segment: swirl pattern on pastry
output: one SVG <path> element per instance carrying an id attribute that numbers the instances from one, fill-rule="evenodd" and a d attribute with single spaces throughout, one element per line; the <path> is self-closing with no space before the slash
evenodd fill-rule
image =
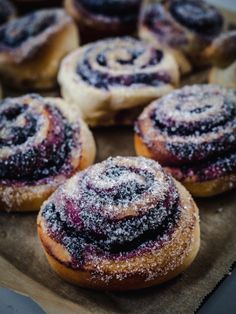
<path id="1" fill-rule="evenodd" d="M 86 114 L 93 114 L 93 106 L 99 106 L 94 109 L 102 111 L 122 109 L 145 104 L 145 98 L 153 99 L 170 90 L 173 85 L 177 84 L 178 80 L 178 71 L 174 60 L 170 55 L 143 42 L 129 37 L 108 39 L 84 46 L 64 59 L 59 74 L 59 83 L 61 84 L 64 97 L 74 103 L 78 102 L 78 106 L 81 106 L 82 112 L 87 110 Z M 95 100 L 92 102 L 91 98 L 94 93 Z"/>
<path id="2" fill-rule="evenodd" d="M 160 47 L 164 45 L 174 54 L 183 74 L 191 71 L 191 65 L 189 61 L 195 66 L 203 65 L 207 62 L 201 55 L 202 49 L 209 45 L 214 38 L 219 35 L 223 28 L 223 17 L 216 8 L 203 1 L 189 0 L 185 1 L 175 0 L 168 0 L 161 4 L 152 4 L 145 6 L 141 15 L 139 30 L 140 37 L 149 41 L 154 45 Z"/>
<path id="3" fill-rule="evenodd" d="M 154 158 L 173 171 L 176 177 L 182 181 L 184 177 L 187 180 L 202 181 L 213 180 L 223 175 L 231 173 L 236 171 L 236 96 L 234 90 L 228 90 L 216 85 L 195 85 L 193 86 L 187 86 L 153 103 L 148 107 L 144 111 L 138 120 L 135 127 L 137 136 L 139 136 L 148 148 Z"/>
<path id="4" fill-rule="evenodd" d="M 83 167 L 85 150 L 84 135 L 88 131 L 83 123 L 79 118 L 73 119 L 70 113 L 65 114 L 66 106 L 64 102 L 58 98 L 43 98 L 35 93 L 17 98 L 8 98 L 2 101 L 0 108 L 0 181 L 1 193 L 5 188 L 24 187 L 36 187 L 40 185 L 46 185 L 50 186 L 54 189 L 67 178 L 71 177 L 75 171 Z M 91 151 L 93 158 L 95 153 Z M 88 137 L 88 142 L 90 141 L 90 137 Z"/>
<path id="5" fill-rule="evenodd" d="M 131 158 L 115 157 L 95 165 L 80 173 L 71 179 L 52 196 L 44 205 L 39 216 L 39 221 L 42 217 L 44 227 L 41 226 L 51 239 L 62 245 L 69 254 L 70 258 L 66 266 L 74 270 L 91 272 L 95 276 L 100 273 L 102 281 L 109 282 L 112 277 L 119 276 L 118 281 L 137 273 L 142 273 L 146 280 L 153 280 L 155 276 L 160 276 L 181 264 L 191 248 L 192 231 L 196 222 L 196 216 L 192 215 L 184 208 L 178 188 L 171 177 L 164 172 L 158 163 L 144 158 Z M 176 232 L 178 235 L 181 229 L 187 235 L 185 239 L 179 239 L 179 245 L 174 255 L 168 257 L 163 269 L 157 267 L 154 260 L 151 264 L 135 265 L 134 260 L 159 251 L 164 246 L 175 242 Z M 51 246 L 52 250 L 48 249 L 47 253 L 55 258 L 59 258 Z M 110 273 L 105 269 L 109 267 L 109 263 L 115 263 Z M 43 244 L 47 245 L 42 238 Z"/>
<path id="6" fill-rule="evenodd" d="M 44 10 L 36 11 L 25 16 L 12 20 L 0 27 L 0 73 L 5 83 L 14 88 L 25 90 L 48 89 L 56 86 L 56 78 L 60 62 L 63 57 L 78 46 L 78 36 L 77 29 L 71 17 L 66 14 L 64 10 L 60 9 Z"/>

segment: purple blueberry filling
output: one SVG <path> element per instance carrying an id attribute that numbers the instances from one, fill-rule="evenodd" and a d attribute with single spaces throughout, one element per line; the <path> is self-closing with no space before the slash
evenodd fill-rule
<path id="1" fill-rule="evenodd" d="M 34 37 L 45 31 L 49 27 L 56 23 L 56 18 L 55 14 L 51 13 L 39 12 L 35 12 L 24 17 L 11 21 L 5 25 L 0 28 L 0 42 L 1 42 L 0 46 L 13 48 L 19 46 L 23 43 L 29 38 Z"/>
<path id="2" fill-rule="evenodd" d="M 5 109 L 0 110 L 0 134 L 4 134 L 0 138 L 0 149 L 15 147 L 15 154 L 12 154 L 7 158 L 0 160 L 0 181 L 11 180 L 18 182 L 32 182 L 52 176 L 62 172 L 66 173 L 71 171 L 71 167 L 69 163 L 69 155 L 71 150 L 74 145 L 74 132 L 73 127 L 69 125 L 58 109 L 48 104 L 45 105 L 45 110 L 47 113 L 51 125 L 46 138 L 38 144 L 35 144 L 33 140 L 42 126 L 40 120 L 40 116 L 27 106 L 23 106 L 10 101 L 6 107 L 7 100 L 3 101 Z M 24 119 L 24 126 L 20 123 Z M 23 144 L 25 147 L 21 148 Z"/>
<path id="3" fill-rule="evenodd" d="M 171 46 L 175 47 L 176 46 L 183 45 L 187 43 L 187 39 L 185 34 L 183 30 L 175 25 L 172 20 L 171 16 L 169 14 L 161 4 L 152 4 L 147 6 L 142 15 L 141 20 L 144 25 L 154 33 L 159 38 L 160 42 L 167 42 Z"/>
<path id="4" fill-rule="evenodd" d="M 206 160 L 208 161 L 203 161 L 195 165 L 194 164 L 182 166 L 176 169 L 174 168 L 170 168 L 176 178 L 180 180 L 184 180 L 190 177 L 194 178 L 194 181 L 203 182 L 203 181 L 212 180 L 219 178 L 219 177 L 233 173 L 236 173 L 236 152 L 229 152 L 224 156 L 220 156 L 214 159 Z"/>
<path id="5" fill-rule="evenodd" d="M 186 1 L 178 0 L 170 0 L 170 11 L 172 15 L 179 23 L 192 30 L 202 35 L 210 36 L 214 36 L 218 35 L 221 31 L 223 26 L 223 18 L 221 14 L 214 7 L 209 5 L 205 2 L 201 0 L 184 0 Z"/>
<path id="6" fill-rule="evenodd" d="M 109 214 L 103 211 L 106 206 L 112 206 L 118 209 L 121 206 L 126 206 L 146 197 L 145 193 L 149 193 L 153 188 L 155 179 L 152 173 L 142 169 L 115 165 L 109 165 L 98 176 L 89 178 L 89 171 L 81 173 L 79 184 L 82 188 L 75 199 L 68 198 L 65 194 L 62 201 L 60 197 L 49 203 L 43 208 L 42 215 L 45 219 L 48 231 L 52 238 L 66 247 L 72 256 L 73 261 L 71 266 L 75 268 L 81 268 L 85 259 L 87 254 L 94 252 L 101 257 L 106 256 L 113 259 L 118 259 L 127 254 L 132 255 L 138 254 L 137 251 L 147 248 L 153 242 L 161 244 L 163 236 L 168 236 L 174 229 L 179 220 L 181 207 L 178 193 L 173 183 L 171 178 L 165 175 L 166 183 L 168 186 L 168 191 L 163 198 L 150 204 L 150 209 L 143 210 L 141 207 L 136 216 L 130 215 L 123 217 L 117 217 L 113 216 L 113 211 L 109 210 Z M 112 180 L 117 182 L 116 186 L 104 188 L 105 182 L 109 182 Z M 119 181 L 119 177 L 127 178 L 125 185 Z M 140 181 L 132 178 L 132 173 L 143 179 Z M 94 179 L 102 183 L 97 185 Z"/>
<path id="7" fill-rule="evenodd" d="M 82 60 L 78 62 L 76 70 L 77 74 L 87 83 L 95 87 L 105 89 L 109 89 L 109 87 L 118 86 L 131 86 L 135 84 L 139 84 L 151 86 L 159 86 L 165 83 L 170 83 L 170 78 L 168 74 L 164 72 L 151 72 L 143 71 L 145 68 L 154 66 L 160 63 L 163 57 L 163 53 L 159 50 L 152 48 L 151 56 L 147 63 L 139 65 L 137 65 L 137 70 L 134 71 L 130 70 L 130 74 L 122 75 L 115 75 L 109 74 L 109 68 L 106 53 L 110 51 L 111 48 L 105 48 L 104 52 L 100 52 L 96 58 L 96 61 L 99 65 L 108 69 L 105 73 L 104 71 L 95 70 L 89 60 L 90 54 L 92 52 L 92 48 L 89 48 L 85 54 Z M 129 58 L 120 58 L 115 61 L 121 66 L 131 66 L 136 64 L 137 60 L 144 52 L 145 48 L 136 50 L 128 49 Z"/>
<path id="8" fill-rule="evenodd" d="M 137 216 L 128 216 L 125 218 L 114 218 L 104 215 L 102 209 L 108 203 L 114 204 L 111 206 L 117 206 L 118 202 L 123 205 L 131 203 L 139 197 L 144 197 L 146 191 L 151 188 L 154 178 L 148 171 L 140 171 L 137 169 L 131 169 L 123 167 L 112 167 L 103 173 L 107 180 L 111 178 L 128 175 L 134 171 L 146 179 L 146 184 L 143 185 L 132 180 L 127 180 L 126 189 L 122 189 L 122 185 L 118 185 L 116 191 L 101 188 L 98 190 L 86 184 L 84 185 L 83 192 L 78 195 L 77 201 L 65 200 L 63 209 L 57 202 L 48 203 L 44 208 L 42 213 L 47 225 L 48 231 L 54 240 L 62 244 L 67 248 L 73 258 L 72 267 L 79 268 L 83 266 L 83 262 L 87 253 L 93 251 L 101 257 L 107 255 L 112 258 L 117 259 L 123 254 L 135 254 L 135 249 L 144 248 L 153 241 L 160 241 L 161 246 L 161 239 L 164 235 L 168 235 L 174 228 L 179 220 L 180 212 L 180 203 L 178 194 L 174 185 L 169 177 L 166 178 L 168 182 L 170 190 L 163 200 L 158 204 L 150 205 L 151 208 L 145 213 L 140 212 Z M 81 178 L 80 183 L 81 185 L 85 179 Z M 100 180 L 105 179 L 100 176 Z M 92 205 L 89 200 L 93 200 Z"/>

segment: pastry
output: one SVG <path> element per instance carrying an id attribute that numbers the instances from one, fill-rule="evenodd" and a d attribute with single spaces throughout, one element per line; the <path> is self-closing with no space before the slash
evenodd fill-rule
<path id="1" fill-rule="evenodd" d="M 53 269 L 64 279 L 79 286 L 102 290 L 127 290 L 143 288 L 162 283 L 176 276 L 183 271 L 192 263 L 199 249 L 200 237 L 198 209 L 190 195 L 183 186 L 166 173 L 157 162 L 141 157 L 115 157 L 95 165 L 77 174 L 57 190 L 43 205 L 38 216 L 37 224 L 39 237 L 49 262 Z"/>
<path id="2" fill-rule="evenodd" d="M 137 27 L 137 21 L 140 7 L 141 3 L 141 0 L 104 0 L 100 1 L 94 0 L 65 0 L 65 7 L 67 11 L 78 23 L 82 38 L 83 42 L 93 41 L 96 39 L 120 35 L 125 35 L 133 33 Z"/>
<path id="3" fill-rule="evenodd" d="M 43 202 L 56 188 L 77 171 L 85 168 L 93 162 L 95 154 L 95 148 L 93 138 L 85 123 L 69 110 L 69 106 L 61 98 L 44 98 L 35 94 L 30 94 L 15 98 L 7 98 L 2 101 L 0 107 L 0 210 L 15 211 L 29 211 L 38 210 Z"/>
<path id="4" fill-rule="evenodd" d="M 9 21 L 11 19 L 15 17 L 16 12 L 15 8 L 10 1 L 6 0 L 0 0 L 0 26 L 5 23 Z"/>
<path id="5" fill-rule="evenodd" d="M 165 47 L 174 54 L 183 74 L 190 72 L 192 65 L 197 66 L 201 66 L 205 64 L 205 59 L 200 57 L 202 50 L 211 43 L 213 39 L 219 35 L 223 28 L 224 21 L 222 16 L 216 8 L 201 0 L 167 0 L 162 3 L 153 3 L 145 6 L 141 15 L 139 26 L 139 36 L 143 39 L 147 40 L 158 47 Z"/>
<path id="6" fill-rule="evenodd" d="M 41 89 L 48 89 L 55 86 L 57 73 L 60 61 L 64 56 L 78 46 L 77 34 L 77 30 L 71 18 L 61 9 L 53 9 L 51 10 L 43 10 L 32 13 L 24 17 L 13 20 L 0 27 L 0 75 L 5 83 L 11 86 L 11 88 L 16 88 L 24 90 Z"/>
<path id="7" fill-rule="evenodd" d="M 236 88 L 236 30 L 232 30 L 234 31 L 227 32 L 221 35 L 219 38 L 215 39 L 211 46 L 210 46 L 203 52 L 203 56 L 211 61 L 214 67 L 210 70 L 209 77 L 209 83 L 219 84 L 229 88 Z"/>
<path id="8" fill-rule="evenodd" d="M 125 109 L 132 109 L 146 105 L 150 101 L 159 97 L 169 92 L 178 84 L 179 78 L 178 67 L 173 57 L 164 51 L 156 49 L 148 44 L 130 37 L 123 37 L 119 38 L 109 39 L 99 41 L 82 47 L 68 55 L 62 62 L 59 72 L 58 79 L 63 97 L 78 110 L 79 110 L 85 120 L 92 126 L 114 124 L 118 113 Z"/>
<path id="9" fill-rule="evenodd" d="M 204 197 L 212 196 L 230 190 L 236 186 L 236 96 L 235 91 L 215 85 L 196 85 L 185 87 L 172 93 L 153 103 L 145 109 L 137 121 L 135 128 L 135 145 L 137 154 L 152 158 L 158 161 L 195 196 Z"/>

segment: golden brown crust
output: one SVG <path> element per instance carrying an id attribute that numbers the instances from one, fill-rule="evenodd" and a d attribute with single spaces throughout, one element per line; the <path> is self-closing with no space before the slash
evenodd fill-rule
<path id="1" fill-rule="evenodd" d="M 228 174 L 230 175 L 225 175 L 220 177 L 216 179 L 203 182 L 193 182 L 183 181 L 182 183 L 190 192 L 193 196 L 200 197 L 209 197 L 221 194 L 227 191 L 234 189 L 236 186 L 236 174 Z"/>
<path id="2" fill-rule="evenodd" d="M 183 208 L 183 212 L 173 235 L 169 241 L 162 246 L 145 252 L 140 256 L 135 256 L 120 260 L 105 259 L 100 261 L 99 267 L 91 263 L 84 266 L 83 270 L 73 269 L 68 266 L 71 259 L 70 255 L 66 248 L 53 240 L 47 232 L 45 225 L 45 221 L 40 212 L 37 219 L 38 233 L 47 258 L 52 268 L 65 280 L 83 287 L 93 288 L 99 290 L 127 290 L 143 288 L 162 283 L 176 276 L 183 271 L 192 263 L 198 252 L 200 244 L 200 232 L 198 214 L 198 209 L 190 195 L 180 183 L 175 182 L 179 192 L 181 201 Z M 101 272 L 95 272 L 99 269 Z M 149 279 L 145 280 L 149 275 Z"/>
<path id="3" fill-rule="evenodd" d="M 20 47 L 4 51 L 5 50 L 0 51 L 0 72 L 2 75 L 4 82 L 9 84 L 15 88 L 26 90 L 31 88 L 38 89 L 50 89 L 56 85 L 56 78 L 60 60 L 67 54 L 78 46 L 78 34 L 77 29 L 71 18 L 64 13 L 63 10 L 50 10 L 53 12 L 57 12 L 56 15 L 59 15 L 59 22 L 47 29 L 37 36 L 30 38 L 24 43 Z"/>
<path id="4" fill-rule="evenodd" d="M 31 185 L 23 184 L 25 185 L 11 184 L 13 185 L 0 184 L 0 210 L 18 212 L 38 211 L 43 203 L 66 179 L 65 175 L 59 174 L 49 179 L 48 183 L 37 183 L 37 181 Z M 46 98 L 49 102 L 59 107 L 65 115 L 71 122 L 79 119 L 80 129 L 80 144 L 81 148 L 80 152 L 74 151 L 73 155 L 72 164 L 76 171 L 82 170 L 86 168 L 94 162 L 96 151 L 95 143 L 92 134 L 85 123 L 81 120 L 72 112 L 68 108 L 68 104 L 59 98 Z"/>

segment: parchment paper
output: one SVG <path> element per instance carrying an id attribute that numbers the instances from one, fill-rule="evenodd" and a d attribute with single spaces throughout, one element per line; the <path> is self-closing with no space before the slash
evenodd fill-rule
<path id="1" fill-rule="evenodd" d="M 235 191 L 211 199 L 197 201 L 200 208 L 201 220 L 201 248 L 196 260 L 188 270 L 177 278 L 164 285 L 135 292 L 115 293 L 91 291 L 73 286 L 62 281 L 49 267 L 39 243 L 36 233 L 36 214 L 14 214 L 0 213 L 0 219 L 0 268 L 0 281 L 1 285 L 20 291 L 33 297 L 50 313 L 155 313 L 193 313 L 206 295 L 210 292 L 229 269 L 232 264 L 236 259 L 236 234 L 235 230 L 236 222 L 236 195 Z M 134 155 L 132 128 L 116 127 L 95 130 L 98 153 L 97 161 L 104 160 L 107 156 L 124 155 Z M 51 296 L 50 289 L 53 293 Z"/>

